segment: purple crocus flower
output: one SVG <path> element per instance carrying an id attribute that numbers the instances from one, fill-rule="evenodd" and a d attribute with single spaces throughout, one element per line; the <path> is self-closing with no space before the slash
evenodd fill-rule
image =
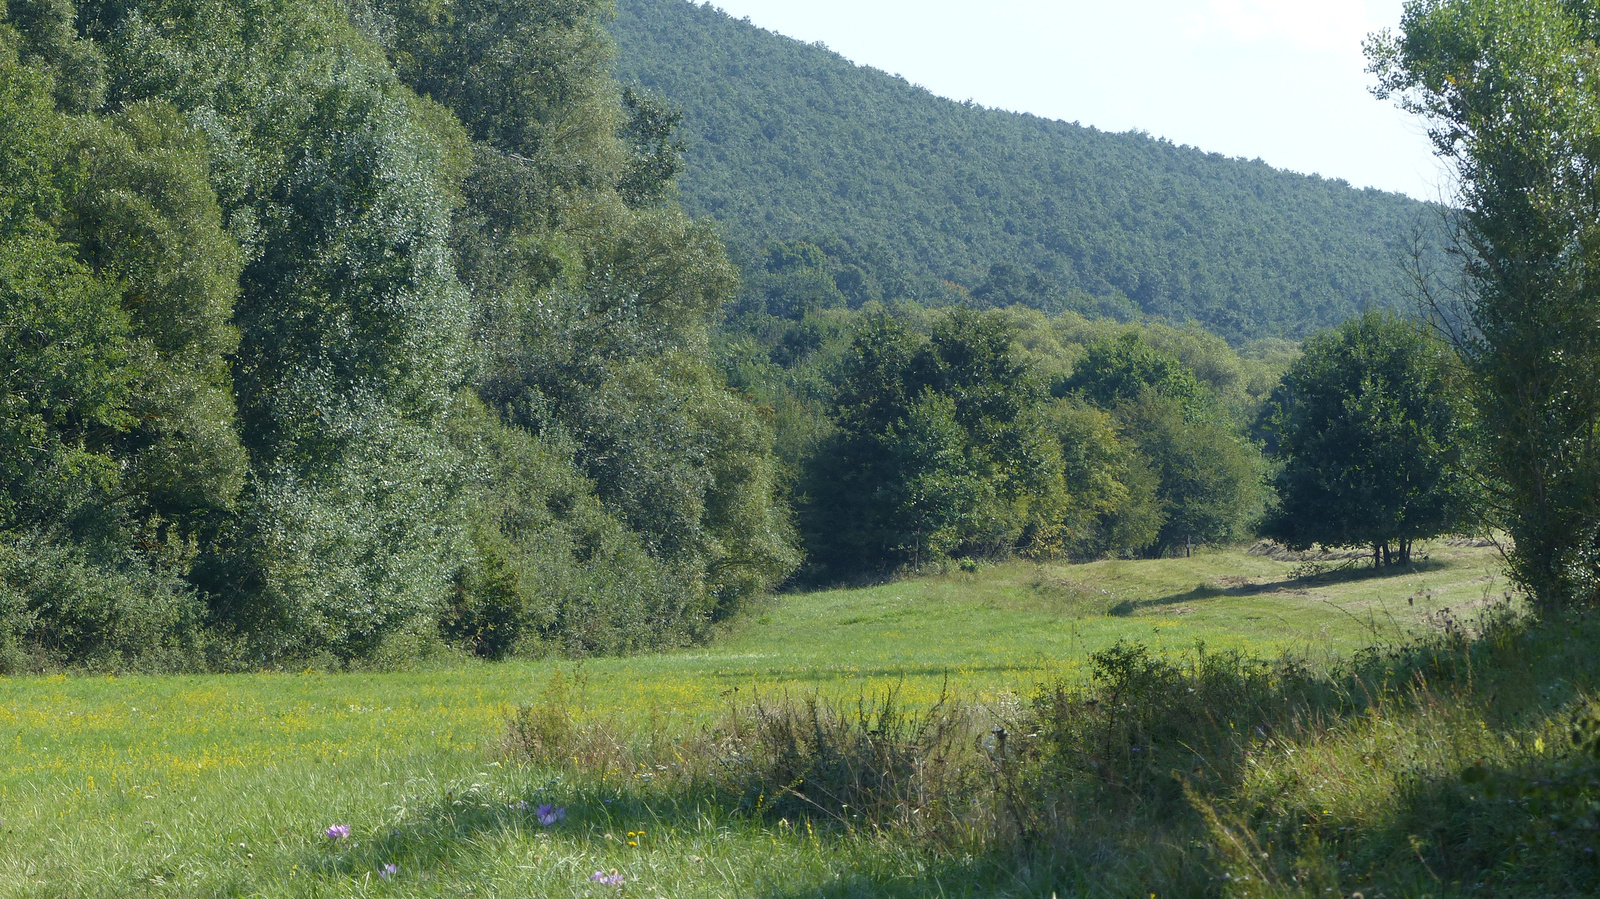
<path id="1" fill-rule="evenodd" d="M 337 842 L 348 837 L 350 833 L 350 828 L 348 825 L 338 824 L 329 827 L 324 831 L 325 835 L 330 841 Z"/>
<path id="2" fill-rule="evenodd" d="M 597 871 L 588 878 L 593 882 L 603 885 L 620 887 L 624 884 L 625 877 L 614 869 L 609 875 L 602 871 Z"/>
<path id="3" fill-rule="evenodd" d="M 377 872 L 381 879 L 387 880 L 396 875 L 399 870 L 398 866 L 394 864 L 386 864 Z"/>
<path id="4" fill-rule="evenodd" d="M 565 807 L 557 808 L 549 804 L 540 805 L 536 810 L 536 815 L 540 823 L 544 826 L 549 827 L 565 818 Z"/>

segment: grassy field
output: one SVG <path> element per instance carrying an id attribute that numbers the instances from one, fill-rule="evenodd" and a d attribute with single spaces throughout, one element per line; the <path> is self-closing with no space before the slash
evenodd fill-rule
<path id="1" fill-rule="evenodd" d="M 748 696 L 816 691 L 846 697 L 895 685 L 910 700 L 932 699 L 944 686 L 981 702 L 1028 695 L 1038 684 L 1072 678 L 1088 653 L 1128 638 L 1165 650 L 1205 644 L 1269 657 L 1289 651 L 1317 660 L 1397 638 L 1443 609 L 1467 610 L 1505 592 L 1492 549 L 1436 545 L 1414 569 L 1377 576 L 1353 570 L 1307 575 L 1304 565 L 1231 550 L 1175 560 L 1056 565 L 1014 563 L 863 588 L 782 597 L 711 646 L 660 655 L 572 662 L 459 663 L 395 673 L 0 679 L 0 896 L 700 896 L 1049 895 L 1048 882 L 980 860 L 942 857 L 869 835 L 825 836 L 700 805 L 640 803 L 611 785 L 564 780 L 520 765 L 503 752 L 506 717 L 516 706 L 544 694 L 556 672 L 582 685 L 572 696 L 587 715 L 668 728 L 689 726 Z M 534 812 L 545 801 L 567 808 L 566 820 L 544 827 Z M 592 882 L 592 874 L 616 870 L 625 877 L 621 887 Z M 323 834 L 330 825 L 348 825 L 351 835 L 335 842 Z"/>

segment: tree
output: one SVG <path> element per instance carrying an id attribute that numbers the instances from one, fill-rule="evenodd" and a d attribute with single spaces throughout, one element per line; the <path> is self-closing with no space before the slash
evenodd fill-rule
<path id="1" fill-rule="evenodd" d="M 1138 331 L 1093 341 L 1069 378 L 1058 382 L 1052 392 L 1074 396 L 1113 414 L 1155 481 L 1156 511 L 1152 514 L 1135 502 L 1129 509 L 1127 536 L 1155 531 L 1139 548 L 1159 555 L 1172 545 L 1191 540 L 1206 543 L 1230 542 L 1244 536 L 1261 511 L 1260 454 L 1219 413 L 1215 396 L 1177 356 L 1152 346 Z M 1141 483 L 1139 465 L 1128 469 L 1131 484 Z"/>
<path id="2" fill-rule="evenodd" d="M 687 585 L 687 597 L 657 630 L 663 639 L 736 612 L 746 600 L 781 580 L 798 564 L 787 511 L 779 502 L 772 432 L 752 405 L 730 390 L 709 362 L 709 322 L 736 288 L 736 274 L 709 223 L 693 221 L 675 206 L 672 181 L 682 166 L 677 114 L 651 95 L 619 88 L 612 73 L 606 4 L 597 0 L 471 0 L 442 6 L 427 0 L 386 0 L 378 5 L 393 21 L 386 47 L 400 79 L 457 115 L 471 139 L 470 166 L 451 239 L 485 349 L 476 392 L 500 417 L 538 439 L 571 444 L 570 460 L 607 508 L 657 562 Z"/>
<path id="3" fill-rule="evenodd" d="M 1157 495 L 1158 485 L 1155 473 L 1130 442 L 1119 434 L 1115 420 L 1106 412 L 1070 398 L 1055 401 L 1044 413 L 1045 423 L 1060 447 L 1067 500 L 1060 522 L 1059 549 L 1071 557 L 1090 559 L 1109 553 L 1135 552 L 1156 543 L 1166 518 Z"/>
<path id="4" fill-rule="evenodd" d="M 1370 43 L 1367 51 L 1380 80 L 1379 93 L 1424 118 L 1437 153 L 1451 164 L 1458 178 L 1458 233 L 1466 280 L 1458 300 L 1422 281 L 1471 371 L 1494 506 L 1515 544 L 1510 553 L 1511 573 L 1544 605 L 1600 602 L 1600 316 L 1600 216 L 1600 109 L 1594 88 L 1600 77 L 1600 8 L 1590 0 L 1409 0 L 1398 36 L 1385 33 Z"/>
<path id="5" fill-rule="evenodd" d="M 1115 339 L 1100 340 L 1090 345 L 1085 358 L 1075 366 L 1072 375 L 1057 392 L 1078 392 L 1089 402 L 1106 410 L 1120 403 L 1135 400 L 1147 390 L 1177 401 L 1191 417 L 1201 415 L 1211 398 L 1192 371 L 1172 355 L 1149 345 L 1137 332 L 1128 332 Z"/>
<path id="6" fill-rule="evenodd" d="M 1412 323 L 1387 314 L 1371 313 L 1308 341 L 1303 355 L 1292 367 L 1265 410 L 1276 439 L 1274 456 L 1284 464 L 1273 481 L 1280 503 L 1263 525 L 1263 534 L 1299 550 L 1314 545 L 1372 547 L 1374 564 L 1409 563 L 1413 541 L 1445 533 L 1459 521 L 1467 490 L 1460 464 L 1463 434 L 1459 379 L 1455 377 L 1449 352 Z"/>
<path id="7" fill-rule="evenodd" d="M 684 168 L 684 145 L 676 134 L 684 116 L 660 98 L 630 86 L 623 90 L 622 99 L 627 116 L 622 135 L 632 157 L 618 186 L 619 193 L 629 205 L 640 206 L 660 201 L 666 197 Z"/>
<path id="8" fill-rule="evenodd" d="M 21 527 L 80 532 L 118 491 L 121 475 L 112 444 L 134 422 L 127 408 L 134 374 L 129 370 L 128 321 L 114 285 L 80 262 L 49 222 L 61 215 L 60 183 L 70 165 L 64 150 L 67 120 L 55 112 L 50 78 L 18 62 L 13 31 L 0 23 L 0 530 Z"/>
<path id="9" fill-rule="evenodd" d="M 856 65 L 826 50 L 742 23 L 708 3 L 616 0 L 615 33 L 622 76 L 668 97 L 683 110 L 688 159 L 680 194 L 693 212 L 715 216 L 731 243 L 744 250 L 746 296 L 757 302 L 767 293 L 760 249 L 774 242 L 833 235 L 854 247 L 876 245 L 883 264 L 861 266 L 869 281 L 903 280 L 878 299 L 935 302 L 967 291 L 980 307 L 1022 304 L 1054 313 L 1067 309 L 1124 319 L 1146 313 L 1176 321 L 1195 320 L 1236 342 L 1263 335 L 1302 338 L 1375 304 L 1395 301 L 1405 278 L 1392 262 L 1393 251 L 1426 207 L 1409 198 L 1205 153 L 1142 135 L 1111 133 L 945 100 L 885 73 Z M 465 56 L 438 60 L 438 82 L 481 64 Z M 420 2 L 416 5 L 446 17 L 467 3 Z M 849 273 L 833 271 L 837 289 L 859 304 Z M 565 0 L 541 0 L 537 7 L 559 8 Z"/>
<path id="10" fill-rule="evenodd" d="M 1126 436 L 1155 475 L 1157 500 L 1163 519 L 1154 541 L 1145 548 L 1153 555 L 1161 556 L 1167 549 L 1190 540 L 1201 543 L 1229 543 L 1248 536 L 1263 508 L 1262 460 L 1259 451 L 1229 427 L 1218 422 L 1192 420 L 1182 402 L 1148 390 L 1132 401 L 1120 404 L 1115 412 Z"/>
<path id="11" fill-rule="evenodd" d="M 887 316 L 870 317 L 858 330 L 846 368 L 835 389 L 831 411 L 839 432 L 808 473 L 805 515 L 809 541 L 818 562 L 848 571 L 897 561 L 913 563 L 967 553 L 1008 552 L 1036 539 L 1047 540 L 1059 526 L 1065 500 L 1060 450 L 1039 411 L 1044 391 L 1014 350 L 1014 331 L 1003 315 L 956 309 L 941 316 L 924 339 Z"/>
<path id="12" fill-rule="evenodd" d="M 709 325 L 738 282 L 714 229 L 679 210 L 673 180 L 682 167 L 677 114 L 649 95 L 621 89 L 612 72 L 606 0 L 384 0 L 377 2 L 230 0 L 7 0 L 0 14 L 0 665 L 24 656 L 62 665 L 125 657 L 131 645 L 203 654 L 205 647 L 150 634 L 220 634 L 241 663 L 366 657 L 402 633 L 408 642 L 438 631 L 491 657 L 535 645 L 605 652 L 694 639 L 797 565 L 768 415 L 729 386 L 711 363 Z"/>
<path id="13" fill-rule="evenodd" d="M 118 440 L 117 452 L 123 461 L 135 517 L 168 521 L 171 540 L 192 539 L 232 508 L 244 482 L 248 462 L 236 432 L 231 380 L 226 358 L 238 347 L 238 333 L 231 325 L 242 260 L 239 246 L 225 231 L 215 193 L 208 182 L 208 164 L 199 132 L 187 126 L 169 105 L 134 102 L 106 120 L 78 123 L 72 152 L 83 173 L 67 203 L 62 233 L 97 273 L 119 285 L 130 324 L 130 359 L 134 375 L 129 406 L 134 423 Z"/>

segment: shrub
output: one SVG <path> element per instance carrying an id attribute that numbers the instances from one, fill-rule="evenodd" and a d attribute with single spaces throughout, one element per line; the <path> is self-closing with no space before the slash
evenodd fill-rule
<path id="1" fill-rule="evenodd" d="M 1576 616 L 1543 624 L 1497 605 L 1470 624 L 1454 619 L 1402 646 L 1374 650 L 1325 673 L 1293 660 L 1265 661 L 1202 647 L 1164 658 L 1140 643 L 1121 643 L 1092 656 L 1086 680 L 1044 687 L 1029 703 L 981 705 L 947 697 L 925 711 L 905 706 L 894 692 L 839 704 L 814 696 L 744 704 L 689 732 L 669 733 L 658 718 L 639 730 L 584 716 L 581 678 L 559 674 L 541 700 L 519 711 L 511 722 L 512 750 L 526 759 L 643 799 L 814 824 L 837 832 L 932 845 L 940 855 L 1023 872 L 1065 896 L 1181 895 L 1284 898 L 1332 895 L 1594 895 L 1600 871 L 1600 717 L 1585 692 L 1600 676 L 1592 648 L 1600 625 Z"/>
<path id="2" fill-rule="evenodd" d="M 1183 664 L 1152 655 L 1143 644 L 1120 643 L 1090 657 L 1093 675 L 1088 688 L 1058 685 L 1033 701 L 1043 755 L 1041 773 L 1060 781 L 1091 779 L 1113 798 L 1148 799 L 1169 803 L 1182 797 L 1178 775 L 1203 773 L 1220 755 L 1235 755 L 1252 730 L 1243 720 L 1268 691 L 1269 665 L 1232 654 L 1209 654 L 1202 647 Z"/>
<path id="3" fill-rule="evenodd" d="M 472 553 L 458 571 L 440 625 L 446 637 L 489 659 L 544 649 L 580 654 L 627 651 L 681 643 L 703 634 L 711 613 L 682 572 L 651 556 L 641 535 L 627 527 L 596 495 L 594 484 L 577 470 L 572 447 L 501 422 L 474 400 L 467 400 L 449 420 L 450 439 L 463 458 L 461 502 Z"/>
<path id="4" fill-rule="evenodd" d="M 892 689 L 877 697 L 862 696 L 850 704 L 832 704 L 817 696 L 757 703 L 729 719 L 729 734 L 742 753 L 728 766 L 728 777 L 747 805 L 772 816 L 820 819 L 837 825 L 908 828 L 945 836 L 949 825 L 962 820 L 968 804 L 985 784 L 972 746 L 978 710 L 945 696 L 923 712 L 907 708 Z"/>
<path id="5" fill-rule="evenodd" d="M 36 535 L 0 537 L 0 672 L 9 674 L 69 667 L 100 671 L 199 669 L 205 665 L 206 642 L 202 630 L 204 605 L 179 577 L 132 562 L 109 564 L 91 560 L 81 548 L 55 543 Z"/>

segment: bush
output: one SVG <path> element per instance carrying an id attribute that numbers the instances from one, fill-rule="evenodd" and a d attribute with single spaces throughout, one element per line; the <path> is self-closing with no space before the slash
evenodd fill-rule
<path id="1" fill-rule="evenodd" d="M 892 689 L 878 697 L 862 697 L 852 704 L 832 704 L 814 695 L 797 701 L 758 702 L 730 720 L 729 734 L 742 751 L 728 768 L 728 778 L 749 807 L 775 817 L 817 819 L 838 825 L 919 830 L 948 839 L 947 827 L 962 820 L 970 801 L 987 783 L 972 747 L 978 710 L 945 697 L 923 712 L 906 708 Z"/>
<path id="2" fill-rule="evenodd" d="M 461 501 L 472 553 L 457 573 L 440 625 L 446 637 L 487 658 L 502 658 L 516 652 L 556 651 L 581 654 L 628 651 L 678 644 L 703 634 L 711 613 L 683 574 L 650 555 L 643 539 L 598 499 L 593 483 L 578 471 L 571 447 L 500 422 L 476 400 L 466 400 L 449 421 L 451 440 L 463 457 Z"/>
<path id="3" fill-rule="evenodd" d="M 201 669 L 205 666 L 207 643 L 203 633 L 204 605 L 179 577 L 131 561 L 113 565 L 90 560 L 81 548 L 51 542 L 37 535 L 0 537 L 0 673 L 10 674 L 72 668 L 96 671 L 160 671 Z"/>
<path id="4" fill-rule="evenodd" d="M 686 732 L 669 732 L 658 717 L 641 729 L 590 717 L 582 707 L 582 678 L 559 673 L 541 700 L 518 711 L 509 725 L 513 754 L 651 807 L 714 808 L 858 836 L 932 846 L 937 857 L 1029 873 L 1061 896 L 1165 895 L 1307 899 L 1328 895 L 1595 896 L 1600 867 L 1600 719 L 1586 686 L 1600 682 L 1600 664 L 1592 651 L 1600 626 L 1577 615 L 1540 624 L 1509 605 L 1493 604 L 1474 621 L 1442 618 L 1438 627 L 1400 646 L 1372 650 L 1330 671 L 1316 672 L 1294 659 L 1267 661 L 1201 647 L 1167 658 L 1138 643 L 1121 643 L 1092 655 L 1086 680 L 1044 687 L 1027 703 L 978 704 L 946 697 L 929 709 L 907 708 L 894 693 L 842 703 L 811 696 L 750 703 Z"/>
<path id="5" fill-rule="evenodd" d="M 1031 726 L 1038 736 L 1037 778 L 1042 791 L 1065 791 L 1092 805 L 1141 803 L 1165 814 L 1185 807 L 1184 786 L 1211 791 L 1233 787 L 1249 753 L 1313 707 L 1319 685 L 1304 666 L 1289 660 L 1271 663 L 1232 652 L 1210 652 L 1202 645 L 1174 660 L 1154 655 L 1144 644 L 1120 642 L 1090 656 L 1091 682 L 1080 686 L 1059 684 L 1038 694 L 1033 700 Z"/>
<path id="6" fill-rule="evenodd" d="M 558 673 L 541 700 L 519 710 L 510 723 L 510 750 L 530 762 L 651 802 L 703 807 L 930 845 L 942 854 L 1034 873 L 1064 896 L 1187 895 L 1285 899 L 1329 895 L 1593 895 L 1600 872 L 1600 717 L 1580 686 L 1600 680 L 1591 647 L 1600 625 L 1577 618 L 1540 625 L 1507 606 L 1493 606 L 1471 624 L 1454 619 L 1402 646 L 1363 653 L 1353 662 L 1321 674 L 1292 659 L 1265 661 L 1203 647 L 1165 658 L 1139 643 L 1121 643 L 1091 656 L 1087 680 L 1044 687 L 1027 703 L 976 704 L 946 697 L 926 710 L 905 707 L 894 692 L 839 704 L 814 696 L 752 702 L 687 732 L 668 732 L 658 717 L 641 729 L 585 714 L 582 677 Z"/>

